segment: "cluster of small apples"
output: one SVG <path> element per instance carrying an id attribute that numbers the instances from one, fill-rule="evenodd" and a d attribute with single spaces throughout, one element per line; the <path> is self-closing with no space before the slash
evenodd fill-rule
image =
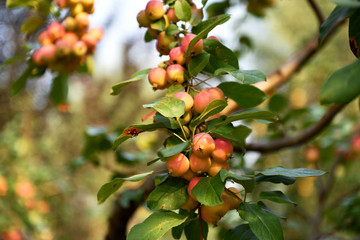
<path id="1" fill-rule="evenodd" d="M 87 55 L 94 53 L 96 45 L 102 37 L 104 33 L 103 28 L 96 27 L 88 29 L 89 23 L 89 13 L 93 12 L 94 5 L 93 7 L 94 0 L 57 0 L 56 2 L 60 8 L 69 8 L 71 15 L 66 18 L 63 23 L 57 22 L 52 22 L 45 31 L 41 32 L 38 37 L 38 41 L 42 45 L 39 49 L 35 50 L 32 56 L 34 62 L 39 66 L 48 67 L 53 71 L 65 71 L 70 72 L 74 71 L 85 62 Z"/>

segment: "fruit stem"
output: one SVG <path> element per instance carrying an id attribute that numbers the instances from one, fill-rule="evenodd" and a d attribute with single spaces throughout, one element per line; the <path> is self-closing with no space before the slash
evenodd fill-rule
<path id="1" fill-rule="evenodd" d="M 186 134 L 182 125 L 179 118 L 177 116 L 176 119 L 181 129 L 185 139 L 187 140 Z"/>
<path id="2" fill-rule="evenodd" d="M 179 138 L 182 142 L 186 142 L 187 141 L 182 138 L 177 134 L 173 132 L 172 133 L 172 134 Z"/>

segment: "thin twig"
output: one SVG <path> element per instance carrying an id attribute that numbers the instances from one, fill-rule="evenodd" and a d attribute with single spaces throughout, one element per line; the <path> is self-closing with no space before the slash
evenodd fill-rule
<path id="1" fill-rule="evenodd" d="M 263 153 L 272 151 L 276 151 L 282 149 L 303 144 L 309 141 L 320 133 L 330 124 L 333 119 L 347 104 L 337 104 L 339 105 L 334 105 L 330 107 L 320 120 L 298 135 L 293 137 L 287 137 L 263 143 L 250 143 L 246 144 L 245 148 L 249 151 L 255 151 Z M 239 151 L 242 149 L 237 149 L 235 150 Z"/>
<path id="2" fill-rule="evenodd" d="M 325 20 L 325 18 L 321 10 L 317 4 L 314 0 L 308 0 L 308 2 L 313 10 L 320 24 L 322 24 Z"/>

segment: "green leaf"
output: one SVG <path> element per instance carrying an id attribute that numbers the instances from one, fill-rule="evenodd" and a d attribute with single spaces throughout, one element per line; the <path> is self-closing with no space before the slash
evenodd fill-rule
<path id="1" fill-rule="evenodd" d="M 359 57 L 360 51 L 359 46 L 360 48 L 360 9 L 358 9 L 350 16 L 349 23 L 349 39 L 350 47 L 352 51 L 356 57 Z"/>
<path id="2" fill-rule="evenodd" d="M 212 57 L 219 61 L 215 65 L 211 57 L 210 61 L 210 65 L 211 63 L 215 69 L 214 70 L 215 72 L 218 68 L 229 69 L 233 69 L 235 70 L 239 68 L 238 60 L 237 56 L 233 53 L 233 51 L 225 46 L 220 42 L 218 40 L 212 39 L 205 39 L 203 44 L 204 46 L 204 50 L 212 55 Z"/>
<path id="3" fill-rule="evenodd" d="M 180 178 L 170 177 L 164 182 L 157 186 L 150 194 L 147 200 L 147 205 L 152 211 L 159 210 L 174 210 L 178 209 L 184 205 L 187 201 L 188 196 L 187 189 L 188 182 L 185 180 Z"/>
<path id="4" fill-rule="evenodd" d="M 296 180 L 297 179 L 292 177 L 280 176 L 279 175 L 271 176 L 259 175 L 254 178 L 257 183 L 264 182 L 269 182 L 279 184 L 277 183 L 282 183 L 286 185 L 290 185 L 294 183 Z"/>
<path id="5" fill-rule="evenodd" d="M 266 211 L 257 203 L 252 203 L 254 204 L 242 202 L 239 207 L 238 212 L 241 218 L 248 222 L 251 229 L 254 234 L 255 234 L 257 238 L 261 239 L 272 240 L 280 240 L 284 239 L 282 230 L 279 219 L 273 214 Z"/>
<path id="6" fill-rule="evenodd" d="M 278 203 L 294 204 L 295 206 L 298 204 L 288 198 L 283 192 L 279 191 L 264 191 L 260 193 L 260 198 L 265 199 Z"/>
<path id="7" fill-rule="evenodd" d="M 167 90 L 166 95 L 168 97 L 172 97 L 175 93 L 179 92 L 184 91 L 184 87 L 182 85 L 174 84 L 175 85 L 171 85 Z"/>
<path id="8" fill-rule="evenodd" d="M 218 87 L 224 92 L 225 96 L 226 96 L 234 100 L 240 107 L 247 108 L 251 108 L 256 106 L 260 104 L 267 98 L 264 92 L 263 92 L 259 89 L 255 87 L 250 85 L 246 85 L 235 82 L 223 82 L 225 83 L 221 83 Z"/>
<path id="9" fill-rule="evenodd" d="M 200 232 L 201 229 L 202 231 L 203 240 L 204 239 L 206 240 L 208 235 L 208 224 L 204 221 L 202 219 L 201 223 L 202 227 L 200 229 L 200 223 L 199 219 L 192 221 L 184 227 L 185 232 L 185 235 L 187 240 L 197 240 L 201 239 Z"/>
<path id="10" fill-rule="evenodd" d="M 150 34 L 149 30 L 147 30 L 144 36 L 144 41 L 146 42 L 150 42 L 155 39 L 157 39 L 151 34 Z"/>
<path id="11" fill-rule="evenodd" d="M 146 77 L 149 72 L 150 72 L 151 68 L 146 69 L 142 70 L 141 70 L 133 74 L 130 79 L 119 83 L 111 87 L 113 88 L 110 90 L 110 94 L 112 95 L 116 95 L 120 93 L 123 89 L 126 86 L 131 83 L 142 79 Z"/>
<path id="12" fill-rule="evenodd" d="M 175 239 L 180 239 L 182 235 L 184 228 L 185 223 L 184 225 L 184 223 L 180 225 L 172 228 L 171 230 L 172 232 L 172 237 Z"/>
<path id="13" fill-rule="evenodd" d="M 179 129 L 180 127 L 178 122 L 173 118 L 167 118 L 158 113 L 156 113 L 154 117 L 154 121 L 157 123 L 162 123 L 166 128 L 171 129 Z"/>
<path id="14" fill-rule="evenodd" d="M 243 176 L 237 175 L 228 171 L 224 169 L 221 169 L 219 173 L 220 176 L 222 181 L 224 182 L 228 179 L 230 179 L 237 183 L 242 185 L 245 188 L 246 192 L 251 193 L 253 190 L 255 186 L 255 183 L 254 178 Z"/>
<path id="15" fill-rule="evenodd" d="M 115 150 L 120 144 L 129 139 L 133 137 L 135 137 L 139 134 L 146 131 L 153 131 L 162 128 L 167 128 L 161 123 L 152 123 L 154 124 L 142 125 L 132 125 L 125 129 L 121 135 L 117 138 L 115 140 L 113 144 L 113 149 Z"/>
<path id="16" fill-rule="evenodd" d="M 257 175 L 274 176 L 278 175 L 283 176 L 296 178 L 299 177 L 314 177 L 323 175 L 327 172 L 325 172 L 321 170 L 305 168 L 290 169 L 286 169 L 282 167 L 278 166 L 277 167 L 273 167 L 265 170 L 263 171 L 256 171 L 255 174 Z"/>
<path id="17" fill-rule="evenodd" d="M 159 239 L 172 228 L 178 226 L 187 220 L 187 215 L 180 215 L 170 211 L 158 211 L 149 216 L 144 222 L 136 225 L 131 229 L 127 237 L 127 240 L 155 240 Z"/>
<path id="18" fill-rule="evenodd" d="M 202 22 L 196 26 L 192 28 L 192 33 L 197 34 L 197 35 L 203 32 L 206 32 L 202 38 L 206 36 L 213 28 L 226 22 L 230 19 L 230 15 L 226 14 L 222 14 L 222 15 L 215 16 L 210 18 L 209 19 Z M 208 30 L 209 29 L 211 30 Z"/>
<path id="19" fill-rule="evenodd" d="M 31 9 L 33 9 L 43 14 L 44 15 L 48 15 L 50 9 L 50 5 L 49 1 L 45 0 L 7 0 L 6 3 L 6 7 L 9 8 L 27 7 Z"/>
<path id="20" fill-rule="evenodd" d="M 281 94 L 274 94 L 270 99 L 268 106 L 269 110 L 273 112 L 280 112 L 284 110 L 288 105 L 288 98 Z"/>
<path id="21" fill-rule="evenodd" d="M 205 67 L 208 63 L 209 62 L 210 54 L 206 53 L 201 53 L 192 59 L 189 65 L 189 71 L 192 76 L 197 76 Z"/>
<path id="22" fill-rule="evenodd" d="M 239 125 L 238 128 L 237 126 L 233 132 L 233 135 L 237 140 L 240 144 L 240 146 L 244 149 L 241 149 L 245 152 L 246 151 L 245 146 L 245 140 L 250 134 L 252 130 L 249 128 L 243 125 Z"/>
<path id="23" fill-rule="evenodd" d="M 197 36 L 190 41 L 187 52 L 184 55 L 185 58 L 189 56 L 190 52 L 190 51 L 193 47 L 199 40 L 203 38 L 214 28 L 218 25 L 222 24 L 229 20 L 230 19 L 230 15 L 226 14 L 218 16 L 217 17 L 208 22 L 203 26 L 202 27 L 201 31 L 197 33 Z M 204 48 L 205 46 L 205 40 L 204 42 Z M 199 23 L 198 27 L 200 25 Z"/>
<path id="24" fill-rule="evenodd" d="M 11 85 L 11 92 L 12 96 L 14 96 L 18 94 L 24 87 L 25 89 L 26 83 L 28 78 L 31 77 L 33 69 L 37 68 L 36 67 L 32 62 L 28 62 L 28 65 L 25 71 L 21 74 L 19 78 L 14 81 Z"/>
<path id="25" fill-rule="evenodd" d="M 160 19 L 155 21 L 150 24 L 150 28 L 156 30 L 160 31 L 164 31 L 166 25 L 165 20 L 166 19 L 162 18 Z"/>
<path id="26" fill-rule="evenodd" d="M 226 125 L 232 122 L 240 120 L 253 119 L 271 121 L 275 121 L 278 119 L 276 115 L 274 113 L 264 110 L 255 109 L 251 109 L 249 110 L 245 110 L 240 112 L 240 113 L 229 116 L 226 116 L 223 121 L 215 125 L 215 127 L 225 126 Z"/>
<path id="27" fill-rule="evenodd" d="M 177 154 L 182 152 L 190 146 L 190 141 L 186 141 L 176 145 L 171 146 L 171 147 L 164 148 L 159 151 L 158 152 L 158 156 L 162 158 L 166 158 Z"/>
<path id="28" fill-rule="evenodd" d="M 199 202 L 207 206 L 216 206 L 221 204 L 224 202 L 221 200 L 221 196 L 223 189 L 224 191 L 225 184 L 222 180 L 220 174 L 218 174 L 214 177 L 203 177 L 191 191 Z"/>
<path id="29" fill-rule="evenodd" d="M 356 7 L 360 7 L 360 2 L 357 0 L 328 0 L 340 6 Z"/>
<path id="30" fill-rule="evenodd" d="M 207 122 L 206 126 L 208 131 L 213 135 L 221 137 L 231 141 L 234 142 L 238 143 L 238 139 L 232 135 L 235 130 L 235 128 L 231 123 L 227 125 L 217 128 L 214 127 L 215 124 L 220 123 L 224 120 L 217 118 Z"/>
<path id="31" fill-rule="evenodd" d="M 225 73 L 229 73 L 230 74 L 235 78 L 241 81 L 241 83 L 246 84 L 252 84 L 263 81 L 266 81 L 266 75 L 262 72 L 258 70 L 241 70 L 230 68 L 219 68 L 221 69 L 217 69 L 214 74 L 217 76 Z"/>
<path id="32" fill-rule="evenodd" d="M 28 34 L 33 32 L 39 28 L 44 22 L 44 19 L 42 17 L 36 16 L 34 16 L 29 18 L 21 25 L 20 32 L 20 33 L 24 34 L 24 33 Z"/>
<path id="33" fill-rule="evenodd" d="M 127 181 L 136 182 L 141 180 L 148 176 L 152 175 L 154 172 L 152 171 L 150 172 L 149 172 L 132 176 L 127 178 L 116 178 L 112 180 L 112 181 L 105 184 L 101 187 L 97 194 L 97 198 L 98 204 L 102 204 L 108 197 L 119 189 L 125 181 Z"/>
<path id="34" fill-rule="evenodd" d="M 165 31 L 166 35 L 171 36 L 175 34 L 178 34 L 180 31 L 176 24 L 170 24 L 166 29 Z"/>
<path id="35" fill-rule="evenodd" d="M 170 118 L 174 118 L 172 117 L 178 118 L 182 116 L 185 112 L 185 102 L 174 97 L 164 97 L 157 101 L 153 104 L 145 106 L 148 107 L 152 107 L 165 117 Z"/>
<path id="36" fill-rule="evenodd" d="M 191 131 L 193 131 L 197 126 L 203 122 L 208 118 L 213 115 L 218 113 L 222 111 L 227 105 L 226 101 L 216 99 L 218 100 L 214 100 L 209 103 L 201 114 L 197 117 L 192 120 L 189 126 Z"/>
<path id="37" fill-rule="evenodd" d="M 67 101 L 68 89 L 68 84 L 69 76 L 71 76 L 67 73 L 59 73 L 59 75 L 54 78 L 53 81 L 50 92 L 50 97 L 54 104 L 57 105 L 58 105 Z"/>
<path id="38" fill-rule="evenodd" d="M 319 42 L 321 43 L 325 37 L 329 34 L 335 25 L 337 23 L 345 19 L 350 16 L 353 12 L 353 9 L 349 7 L 337 6 L 336 6 L 327 19 L 321 24 L 320 29 Z"/>
<path id="39" fill-rule="evenodd" d="M 185 22 L 190 20 L 192 15 L 191 8 L 190 4 L 186 1 L 176 1 L 174 6 L 175 12 L 176 17 L 180 20 Z"/>
<path id="40" fill-rule="evenodd" d="M 202 0 L 201 2 L 203 6 L 204 7 L 208 1 L 209 0 Z"/>
<path id="41" fill-rule="evenodd" d="M 251 230 L 249 225 L 247 224 L 243 224 L 231 229 L 226 233 L 225 238 L 224 240 L 258 240 L 258 239 Z"/>

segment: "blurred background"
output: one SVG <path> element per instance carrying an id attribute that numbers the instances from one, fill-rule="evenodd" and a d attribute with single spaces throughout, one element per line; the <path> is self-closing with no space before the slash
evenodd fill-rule
<path id="1" fill-rule="evenodd" d="M 155 42 L 144 43 L 145 29 L 140 29 L 136 20 L 137 13 L 145 7 L 147 0 L 127 1 L 104 0 L 95 2 L 95 11 L 91 18 L 91 25 L 104 27 L 105 35 L 98 46 L 89 68 L 94 74 L 75 74 L 71 76 L 68 97 L 68 109 L 57 108 L 48 100 L 53 75 L 48 71 L 42 78 L 29 80 L 25 90 L 13 98 L 8 87 L 26 67 L 23 60 L 0 68 L 0 225 L 1 239 L 84 239 L 88 240 L 103 239 L 108 229 L 107 219 L 111 214 L 114 204 L 127 204 L 112 197 L 104 204 L 97 205 L 96 194 L 101 186 L 115 176 L 126 176 L 150 170 L 145 162 L 154 158 L 156 149 L 161 145 L 163 137 L 161 133 L 146 133 L 130 141 L 115 153 L 111 149 L 112 140 L 124 127 L 141 122 L 141 116 L 150 112 L 141 106 L 149 103 L 165 93 L 160 91 L 154 92 L 146 80 L 130 85 L 119 96 L 111 96 L 109 92 L 112 85 L 127 79 L 138 70 L 157 66 L 162 60 L 156 51 Z M 322 228 L 334 239 L 358 239 L 360 231 L 359 160 L 359 155 L 351 150 L 351 142 L 358 125 L 358 107 L 355 102 L 348 105 L 327 130 L 308 145 L 268 154 L 247 153 L 244 158 L 237 156 L 231 165 L 235 169 L 248 169 L 260 170 L 276 165 L 282 165 L 289 168 L 300 167 L 320 168 L 325 171 L 333 170 L 334 178 L 323 215 Z M 239 56 L 240 69 L 258 69 L 268 74 L 275 70 L 318 31 L 318 22 L 307 1 L 278 0 L 238 1 L 209 1 L 205 16 L 225 11 L 231 14 L 231 20 L 213 30 L 210 34 L 217 36 Z M 257 122 L 247 123 L 253 130 L 250 140 L 278 138 L 284 132 L 295 134 L 302 131 L 322 116 L 327 108 L 318 104 L 321 87 L 331 73 L 356 59 L 349 50 L 346 24 L 344 24 L 326 46 L 298 73 L 269 100 L 259 107 L 269 109 L 278 113 L 282 120 L 280 125 L 267 125 Z M 326 176 L 317 181 L 311 178 L 301 179 L 293 186 L 287 187 L 276 185 L 274 190 L 285 190 L 298 206 L 269 204 L 279 214 L 289 218 L 283 222 L 285 239 L 305 239 L 311 228 L 311 221 L 319 206 L 318 193 L 322 183 L 328 180 Z M 21 24 L 32 12 L 26 9 L 9 10 L 5 8 L 5 0 L 0 0 L 0 64 L 17 55 L 24 54 L 24 36 L 19 33 Z M 235 216 L 229 214 L 221 222 L 219 227 L 211 230 L 211 239 L 221 239 L 223 231 L 239 224 Z M 326 17 L 336 5 L 328 1 L 317 1 Z M 143 206 L 130 224 L 141 222 L 149 213 Z M 339 151 L 349 152 L 349 156 L 332 170 Z M 36 47 L 35 38 L 30 36 L 30 47 Z M 129 184 L 121 189 L 136 188 L 138 184 Z M 193 1 L 200 7 L 202 1 Z"/>

